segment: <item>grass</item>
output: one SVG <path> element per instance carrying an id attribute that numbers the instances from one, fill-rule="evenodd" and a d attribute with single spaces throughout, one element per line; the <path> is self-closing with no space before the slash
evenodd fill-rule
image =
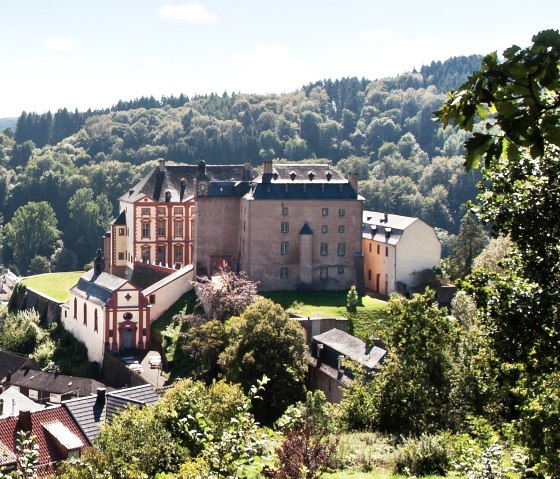
<path id="1" fill-rule="evenodd" d="M 58 301 L 64 302 L 70 299 L 69 289 L 75 285 L 84 273 L 82 272 L 62 272 L 60 273 L 49 273 L 26 277 L 21 282 L 21 284 L 46 295 Z"/>
<path id="2" fill-rule="evenodd" d="M 384 331 L 387 317 L 387 302 L 366 296 L 362 297 L 362 306 L 357 307 L 357 313 L 349 313 L 346 309 L 346 302 L 347 292 L 343 291 L 339 292 L 313 291 L 306 292 L 294 291 L 276 291 L 259 293 L 283 306 L 289 312 L 303 316 L 316 317 L 347 317 L 350 321 L 350 332 L 364 340 L 373 335 L 378 335 Z"/>

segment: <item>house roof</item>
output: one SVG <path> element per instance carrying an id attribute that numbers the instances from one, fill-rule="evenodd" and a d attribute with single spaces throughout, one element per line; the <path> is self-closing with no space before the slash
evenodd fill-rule
<path id="1" fill-rule="evenodd" d="M 133 201 L 141 195 L 145 195 L 159 202 L 167 202 L 166 193 L 170 194 L 168 202 L 184 202 L 193 197 L 195 179 L 199 171 L 199 165 L 180 164 L 182 165 L 166 165 L 163 170 L 157 166 L 145 176 L 132 188 L 119 199 L 123 201 Z M 244 165 L 205 165 L 205 175 L 210 181 L 225 182 L 229 183 L 252 180 L 255 175 L 254 169 L 245 169 Z"/>
<path id="2" fill-rule="evenodd" d="M 74 422 L 66 409 L 60 406 L 54 406 L 39 411 L 29 412 L 26 420 L 22 413 L 17 417 L 0 418 L 0 444 L 14 456 L 16 452 L 16 446 L 17 432 L 22 429 L 26 429 L 30 426 L 30 431 L 36 438 L 36 443 L 39 448 L 38 477 L 42 478 L 54 473 L 55 465 L 65 458 L 65 454 L 60 445 L 69 449 L 82 449 L 86 444 L 86 438 Z"/>
<path id="3" fill-rule="evenodd" d="M 0 400 L 3 400 L 3 410 L 0 414 L 0 417 L 14 416 L 18 414 L 20 410 L 27 410 L 32 411 L 44 409 L 45 406 L 34 401 L 23 394 L 16 389 L 11 387 L 10 387 L 0 394 Z"/>
<path id="4" fill-rule="evenodd" d="M 124 209 L 114 221 L 113 224 L 121 226 L 126 226 L 126 213 Z"/>
<path id="5" fill-rule="evenodd" d="M 374 369 L 379 368 L 382 361 L 387 353 L 387 351 L 376 346 L 371 349 L 367 347 L 366 343 L 358 338 L 338 329 L 333 329 L 313 337 L 314 342 L 322 343 L 329 347 L 338 353 L 343 355 L 362 364 L 369 369 Z"/>
<path id="6" fill-rule="evenodd" d="M 68 394 L 76 391 L 80 396 L 88 396 L 94 392 L 99 387 L 105 387 L 102 383 L 92 379 L 47 372 L 24 368 L 12 374 L 9 384 L 15 386 L 23 387 L 45 392 L 56 394 Z"/>
<path id="7" fill-rule="evenodd" d="M 363 238 L 393 245 L 397 244 L 406 229 L 419 219 L 415 217 L 408 217 L 399 215 L 370 211 L 363 211 L 362 234 Z"/>
<path id="8" fill-rule="evenodd" d="M 26 365 L 28 368 L 39 369 L 36 365 L 34 361 L 27 356 L 11 352 L 0 350 L 0 384 L 5 381 L 8 374 L 14 373 Z"/>
<path id="9" fill-rule="evenodd" d="M 146 404 L 153 404 L 158 401 L 158 396 L 150 385 L 144 385 L 135 387 L 118 390 L 99 395 L 73 399 L 62 403 L 68 410 L 88 440 L 91 445 L 98 436 L 100 431 L 100 425 L 112 419 L 113 415 L 125 407 L 129 404 L 143 405 Z"/>
<path id="10" fill-rule="evenodd" d="M 83 275 L 75 286 L 70 289 L 70 292 L 82 298 L 103 306 L 105 306 L 108 301 L 116 290 L 120 288 L 128 282 L 127 280 L 104 272 L 95 275 L 94 269 L 91 269 Z"/>

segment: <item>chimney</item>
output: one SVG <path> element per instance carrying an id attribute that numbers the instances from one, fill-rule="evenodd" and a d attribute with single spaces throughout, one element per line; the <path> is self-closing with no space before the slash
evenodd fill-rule
<path id="1" fill-rule="evenodd" d="M 18 419 L 18 426 L 20 430 L 31 432 L 32 428 L 31 414 L 30 410 L 20 409 Z"/>
<path id="2" fill-rule="evenodd" d="M 106 400 L 106 388 L 102 387 L 98 387 L 96 391 L 97 393 L 97 397 L 96 402 L 99 404 L 104 404 Z"/>
<path id="3" fill-rule="evenodd" d="M 271 180 L 273 175 L 272 164 L 272 160 L 267 160 L 263 162 L 263 172 L 262 179 L 263 183 L 270 183 Z"/>
<path id="4" fill-rule="evenodd" d="M 165 172 L 166 168 L 165 164 L 165 160 L 163 159 L 159 159 L 159 167 L 158 167 L 160 172 Z"/>
<path id="5" fill-rule="evenodd" d="M 102 250 L 99 248 L 97 252 L 96 256 L 94 260 L 94 276 L 96 276 L 103 272 L 104 268 L 104 262 L 102 254 Z"/>
<path id="6" fill-rule="evenodd" d="M 347 176 L 348 181 L 356 193 L 358 192 L 358 174 L 355 172 L 349 172 Z"/>

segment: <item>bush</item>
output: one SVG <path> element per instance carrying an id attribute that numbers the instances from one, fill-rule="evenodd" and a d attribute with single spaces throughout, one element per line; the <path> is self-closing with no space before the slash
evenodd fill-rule
<path id="1" fill-rule="evenodd" d="M 442 437 L 432 435 L 424 434 L 417 438 L 408 438 L 404 442 L 397 450 L 395 467 L 397 472 L 412 475 L 420 476 L 434 474 L 445 475 L 450 465 L 450 460 L 447 448 Z"/>

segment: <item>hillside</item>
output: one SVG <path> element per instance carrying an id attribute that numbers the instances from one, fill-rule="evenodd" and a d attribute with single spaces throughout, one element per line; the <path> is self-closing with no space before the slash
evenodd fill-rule
<path id="1" fill-rule="evenodd" d="M 254 166 L 271 157 L 279 161 L 329 161 L 344 171 L 359 171 L 361 193 L 366 199 L 365 208 L 421 217 L 430 224 L 453 232 L 457 231 L 466 201 L 475 197 L 476 173 L 465 174 L 460 156 L 465 135 L 451 128 L 444 130 L 431 118 L 446 97 L 447 88 L 458 86 L 480 63 L 480 56 L 454 58 L 422 67 L 419 72 L 405 73 L 397 77 L 375 80 L 352 78 L 317 81 L 294 92 L 280 95 L 223 94 L 198 97 L 142 98 L 118 104 L 104 111 L 70 112 L 64 109 L 52 114 L 23 113 L 18 119 L 15 137 L 0 133 L 0 211 L 8 224 L 17 208 L 31 201 L 45 201 L 52 205 L 65 246 L 66 268 L 81 268 L 101 243 L 97 239 L 103 232 L 105 223 L 117 210 L 117 198 L 161 158 L 169 161 L 195 163 L 202 157 L 209 163 L 240 163 L 249 159 Z M 77 217 L 87 204 L 93 204 L 97 215 L 93 229 L 75 227 Z M 9 247 L 4 249 L 4 263 L 10 263 L 12 254 Z M 79 189 L 79 200 L 71 200 Z"/>

